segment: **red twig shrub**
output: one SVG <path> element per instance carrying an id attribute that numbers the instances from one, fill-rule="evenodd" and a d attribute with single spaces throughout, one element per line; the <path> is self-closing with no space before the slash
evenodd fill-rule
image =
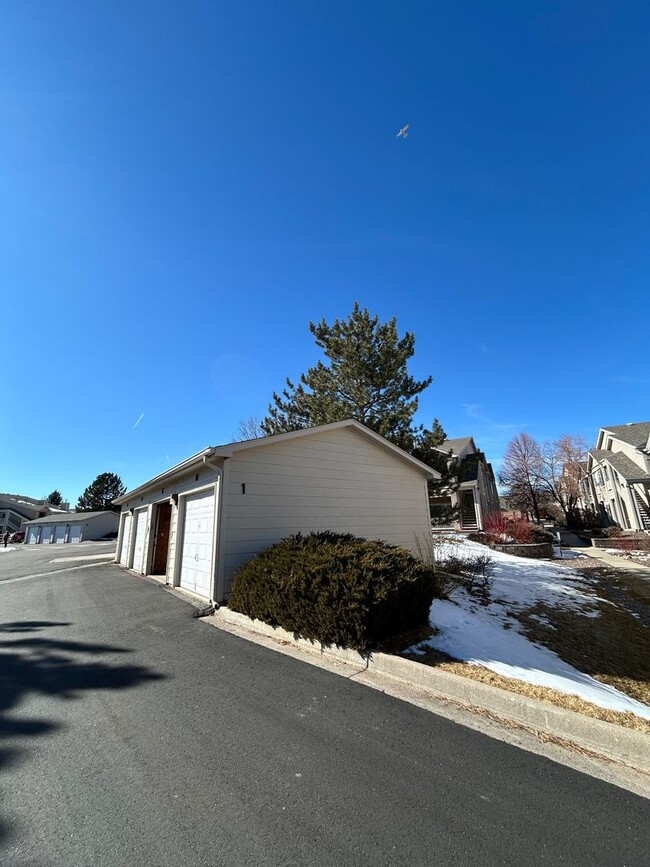
<path id="1" fill-rule="evenodd" d="M 486 515 L 484 522 L 484 531 L 490 542 L 498 544 L 512 542 L 523 544 L 532 542 L 532 529 L 528 522 L 522 518 L 510 517 L 501 512 L 493 512 Z"/>

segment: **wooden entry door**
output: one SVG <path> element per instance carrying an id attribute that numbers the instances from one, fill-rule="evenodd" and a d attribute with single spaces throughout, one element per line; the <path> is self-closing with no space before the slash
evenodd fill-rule
<path id="1" fill-rule="evenodd" d="M 152 574 L 157 575 L 165 575 L 167 570 L 167 563 L 169 540 L 171 517 L 171 503 L 160 503 L 157 508 L 156 524 L 152 568 Z"/>

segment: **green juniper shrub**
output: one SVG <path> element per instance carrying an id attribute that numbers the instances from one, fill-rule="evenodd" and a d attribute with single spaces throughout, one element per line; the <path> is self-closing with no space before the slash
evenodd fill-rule
<path id="1" fill-rule="evenodd" d="M 407 550 L 378 541 L 362 539 L 351 535 L 325 531 L 306 535 L 297 534 L 266 549 L 241 567 L 236 575 L 228 605 L 230 609 L 283 628 L 305 638 L 366 651 L 383 639 L 425 624 L 437 587 L 434 567 L 417 559 Z"/>

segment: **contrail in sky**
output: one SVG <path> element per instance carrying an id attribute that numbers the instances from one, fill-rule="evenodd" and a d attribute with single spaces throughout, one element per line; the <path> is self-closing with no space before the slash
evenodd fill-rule
<path id="1" fill-rule="evenodd" d="M 132 429 L 133 430 L 136 428 L 144 416 L 144 411 L 139 417 L 135 423 Z"/>

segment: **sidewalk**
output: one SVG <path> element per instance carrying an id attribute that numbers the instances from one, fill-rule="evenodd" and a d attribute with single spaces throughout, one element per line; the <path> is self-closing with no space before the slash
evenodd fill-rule
<path id="1" fill-rule="evenodd" d="M 618 570 L 629 573 L 635 577 L 645 581 L 650 581 L 650 567 L 635 563 L 625 558 L 610 554 L 606 550 L 592 547 L 582 547 L 568 548 L 575 553 L 587 556 L 597 560 Z"/>

